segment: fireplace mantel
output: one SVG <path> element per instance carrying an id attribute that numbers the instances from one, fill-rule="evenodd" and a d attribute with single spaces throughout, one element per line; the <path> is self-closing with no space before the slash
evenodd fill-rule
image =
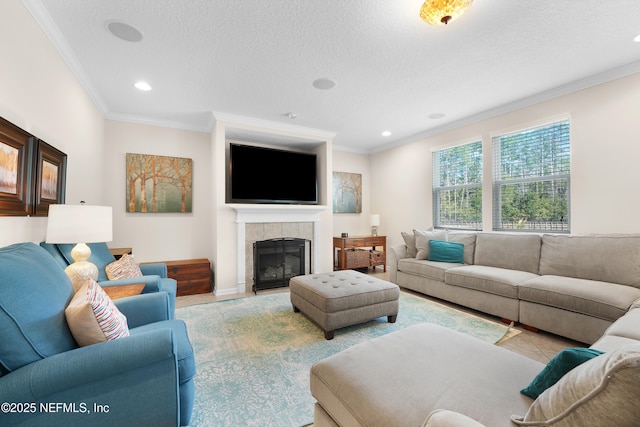
<path id="1" fill-rule="evenodd" d="M 319 265 L 320 244 L 319 225 L 322 213 L 329 209 L 326 205 L 278 205 L 256 204 L 228 204 L 226 205 L 236 211 L 236 226 L 237 230 L 236 255 L 237 264 L 236 273 L 236 284 L 237 292 L 241 293 L 245 292 L 245 278 L 246 268 L 245 263 L 246 255 L 245 251 L 246 227 L 246 223 L 267 223 L 290 222 L 312 222 L 314 225 L 313 230 L 313 267 Z"/>

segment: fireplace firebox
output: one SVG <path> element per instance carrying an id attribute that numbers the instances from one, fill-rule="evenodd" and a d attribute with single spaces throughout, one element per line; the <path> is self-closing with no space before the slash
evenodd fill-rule
<path id="1" fill-rule="evenodd" d="M 306 274 L 310 273 L 311 263 L 311 241 L 306 239 L 294 238 L 277 238 L 262 241 L 258 241 L 253 244 L 254 268 L 254 281 L 253 288 L 254 294 L 261 290 L 288 286 L 291 278 L 302 274 Z"/>

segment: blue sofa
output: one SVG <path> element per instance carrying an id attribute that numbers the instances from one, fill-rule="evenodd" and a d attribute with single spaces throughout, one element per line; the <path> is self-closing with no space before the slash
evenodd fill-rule
<path id="1" fill-rule="evenodd" d="M 195 359 L 184 322 L 172 319 L 168 293 L 163 292 L 149 293 L 114 301 L 119 310 L 126 316 L 131 336 L 84 347 L 78 347 L 68 326 L 64 312 L 74 293 L 72 283 L 59 264 L 41 247 L 33 243 L 19 243 L 0 249 L 0 402 L 4 402 L 0 414 L 0 425 L 41 426 L 47 425 L 82 426 L 176 426 L 189 424 L 194 400 Z"/>
<path id="2" fill-rule="evenodd" d="M 88 260 L 96 265 L 98 270 L 98 283 L 102 286 L 113 286 L 138 283 L 144 283 L 145 287 L 141 293 L 147 293 L 163 291 L 168 293 L 170 298 L 171 318 L 173 318 L 175 309 L 175 301 L 177 290 L 177 282 L 173 279 L 167 277 L 167 268 L 165 264 L 161 263 L 140 264 L 139 266 L 144 276 L 140 278 L 113 280 L 108 279 L 105 268 L 109 264 L 116 260 L 105 242 L 99 243 L 89 243 L 88 245 L 91 250 L 91 256 Z M 43 242 L 39 245 L 49 252 L 63 269 L 74 262 L 71 256 L 71 251 L 76 244 L 50 244 Z"/>

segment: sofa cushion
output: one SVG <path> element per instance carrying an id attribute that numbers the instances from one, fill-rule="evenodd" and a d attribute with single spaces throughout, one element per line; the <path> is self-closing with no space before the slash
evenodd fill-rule
<path id="1" fill-rule="evenodd" d="M 429 414 L 422 427 L 484 427 L 483 425 L 463 414 L 456 412 L 447 410 L 437 409 Z"/>
<path id="2" fill-rule="evenodd" d="M 637 426 L 640 418 L 640 405 L 636 404 L 640 391 L 640 344 L 634 344 L 595 358 L 573 369 L 554 385 L 539 396 L 530 407 L 524 418 L 514 417 L 516 424 L 526 425 L 563 426 L 569 427 L 578 426 Z"/>
<path id="3" fill-rule="evenodd" d="M 445 283 L 452 285 L 473 289 L 514 299 L 518 298 L 518 285 L 538 276 L 528 272 L 491 267 L 480 265 L 466 265 L 450 269 L 445 272 Z"/>
<path id="4" fill-rule="evenodd" d="M 540 263 L 540 274 L 562 276 L 623 284 L 640 288 L 640 237 L 636 235 L 603 235 L 577 236 L 543 235 Z"/>
<path id="5" fill-rule="evenodd" d="M 86 346 L 129 336 L 129 331 L 126 317 L 120 312 L 106 292 L 92 279 L 87 278 L 85 282 L 78 290 L 65 310 L 67 321 L 75 340 L 82 346 Z"/>
<path id="6" fill-rule="evenodd" d="M 46 250 L 32 243 L 18 243 L 0 249 L 0 329 L 2 336 L 0 343 L 0 364 L 4 373 L 14 370 L 38 360 L 76 348 L 77 345 L 67 325 L 64 310 L 74 294 L 74 290 L 70 280 L 63 270 Z"/>
<path id="7" fill-rule="evenodd" d="M 410 258 L 415 258 L 417 254 L 417 250 L 415 240 L 415 234 L 414 232 L 410 233 L 405 232 L 401 232 L 401 236 L 402 236 L 405 243 L 407 256 L 412 257 Z"/>
<path id="8" fill-rule="evenodd" d="M 417 252 L 416 258 L 425 260 L 428 259 L 429 253 L 429 240 L 447 240 L 447 234 L 446 230 L 423 231 L 418 229 L 414 230 Z"/>
<path id="9" fill-rule="evenodd" d="M 464 264 L 464 246 L 462 243 L 441 241 L 439 240 L 429 240 L 429 255 L 428 259 L 431 261 Z"/>
<path id="10" fill-rule="evenodd" d="M 438 281 L 444 282 L 446 270 L 455 267 L 463 265 L 459 264 L 423 260 L 419 260 L 412 258 L 405 258 L 398 261 L 398 271 L 427 278 Z"/>
<path id="11" fill-rule="evenodd" d="M 566 277 L 546 275 L 538 277 L 521 284 L 518 296 L 520 300 L 526 301 L 563 309 L 610 321 L 614 321 L 625 314 L 633 302 L 640 297 L 640 290 L 634 287 L 604 282 Z"/>
<path id="12" fill-rule="evenodd" d="M 474 258 L 476 243 L 476 239 L 477 233 L 467 232 L 447 232 L 447 241 L 452 242 L 456 242 L 464 244 L 464 263 L 469 265 L 474 263 Z"/>
<path id="13" fill-rule="evenodd" d="M 604 353 L 599 350 L 588 348 L 568 348 L 561 351 L 549 361 L 545 367 L 532 381 L 528 386 L 521 390 L 521 393 L 535 399 L 543 392 L 553 385 L 568 372 L 581 364 Z"/>
<path id="14" fill-rule="evenodd" d="M 538 235 L 528 234 L 480 233 L 476 237 L 476 246 L 475 251 L 474 264 L 479 265 L 515 270 L 538 274 L 540 255 L 541 240 Z"/>

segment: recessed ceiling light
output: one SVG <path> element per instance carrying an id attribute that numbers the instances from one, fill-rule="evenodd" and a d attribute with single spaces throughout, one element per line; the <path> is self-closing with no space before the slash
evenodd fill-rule
<path id="1" fill-rule="evenodd" d="M 640 42 L 640 34 L 636 36 L 633 40 L 635 42 Z"/>
<path id="2" fill-rule="evenodd" d="M 139 81 L 134 84 L 134 86 L 138 89 L 142 91 L 150 91 L 152 88 L 148 83 L 143 81 Z"/>
<path id="3" fill-rule="evenodd" d="M 431 113 L 433 114 L 429 114 L 428 118 L 436 120 L 437 119 L 441 119 L 445 117 L 445 114 L 443 113 Z"/>
<path id="4" fill-rule="evenodd" d="M 286 117 L 288 117 L 290 119 L 296 119 L 297 117 L 297 115 L 295 113 L 291 112 L 287 113 L 286 112 Z"/>
<path id="5" fill-rule="evenodd" d="M 140 42 L 143 38 L 142 34 L 139 30 L 132 26 L 128 24 L 122 22 L 116 21 L 109 21 L 106 23 L 106 27 L 109 32 L 120 39 L 131 42 Z"/>
<path id="6" fill-rule="evenodd" d="M 312 83 L 315 88 L 323 90 L 333 89 L 336 85 L 336 81 L 326 78 L 320 78 L 318 79 L 317 79 Z"/>
<path id="7" fill-rule="evenodd" d="M 382 136 L 390 136 L 391 134 L 391 132 L 389 131 L 383 131 L 382 134 Z"/>

